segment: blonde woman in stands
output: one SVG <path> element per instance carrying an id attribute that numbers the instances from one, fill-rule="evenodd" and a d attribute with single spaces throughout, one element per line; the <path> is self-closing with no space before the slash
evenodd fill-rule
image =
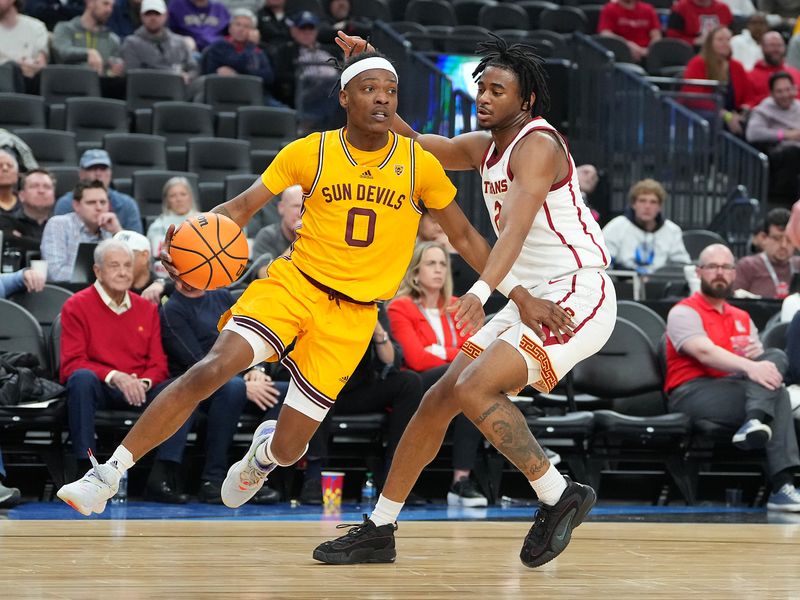
<path id="1" fill-rule="evenodd" d="M 455 326 L 454 314 L 447 310 L 455 301 L 449 254 L 444 244 L 434 241 L 417 242 L 410 264 L 396 295 L 387 308 L 392 335 L 401 347 L 405 367 L 420 374 L 425 392 L 438 381 L 470 335 Z M 453 440 L 453 480 L 447 495 L 448 506 L 487 507 L 488 501 L 470 476 L 482 434 L 463 414 L 454 419 Z"/>
<path id="2" fill-rule="evenodd" d="M 179 226 L 185 220 L 198 214 L 192 189 L 188 180 L 184 177 L 172 177 L 165 183 L 162 193 L 162 214 L 147 228 L 147 236 L 152 248 L 152 256 L 159 256 L 166 232 L 171 225 Z M 166 273 L 160 263 L 156 262 L 154 269 L 161 269 L 160 274 Z"/>

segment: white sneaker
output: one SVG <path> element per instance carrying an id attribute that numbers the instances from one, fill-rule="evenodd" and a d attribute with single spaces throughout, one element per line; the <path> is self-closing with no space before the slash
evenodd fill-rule
<path id="1" fill-rule="evenodd" d="M 99 464 L 95 457 L 89 451 L 89 457 L 93 467 L 79 480 L 61 487 L 57 493 L 57 496 L 83 515 L 90 516 L 93 512 L 99 514 L 105 510 L 107 501 L 116 494 L 121 474 L 115 467 L 107 464 Z"/>
<path id="2" fill-rule="evenodd" d="M 268 420 L 259 425 L 253 435 L 253 441 L 242 459 L 231 466 L 221 487 L 221 498 L 224 504 L 231 508 L 237 508 L 249 501 L 261 488 L 265 482 L 268 475 L 278 464 L 272 463 L 264 470 L 256 464 L 255 455 L 257 447 L 271 437 L 276 427 L 276 420 Z"/>

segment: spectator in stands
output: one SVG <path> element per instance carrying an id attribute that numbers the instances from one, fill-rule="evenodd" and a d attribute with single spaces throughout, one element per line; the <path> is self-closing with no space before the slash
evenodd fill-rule
<path id="1" fill-rule="evenodd" d="M 101 149 L 89 149 L 84 152 L 79 161 L 79 179 L 83 181 L 88 180 L 100 180 L 107 189 L 112 211 L 116 214 L 123 229 L 142 232 L 142 222 L 138 205 L 132 197 L 117 191 L 111 187 L 113 173 L 111 159 L 107 152 Z M 63 215 L 69 213 L 72 209 L 72 192 L 68 192 L 57 200 L 54 211 L 54 215 Z"/>
<path id="2" fill-rule="evenodd" d="M 793 35 L 790 39 L 787 52 L 786 63 L 797 69 L 800 69 L 800 32 Z"/>
<path id="3" fill-rule="evenodd" d="M 416 246 L 408 269 L 395 297 L 391 302 L 387 310 L 392 332 L 402 349 L 405 367 L 419 373 L 422 379 L 422 393 L 428 390 L 444 373 L 449 365 L 458 354 L 463 343 L 469 337 L 455 327 L 453 316 L 447 309 L 457 300 L 452 294 L 453 285 L 449 256 L 444 246 L 436 242 L 421 242 Z M 474 466 L 476 452 L 482 436 L 475 426 L 460 414 L 454 422 L 453 479 L 448 495 L 448 504 L 466 506 L 487 506 L 487 499 L 480 492 L 469 476 Z"/>
<path id="4" fill-rule="evenodd" d="M 148 239 L 142 234 L 132 231 L 123 230 L 115 234 L 113 239 L 123 243 L 133 252 L 133 282 L 130 289 L 144 299 L 157 305 L 161 305 L 162 297 L 170 295 L 175 290 L 174 282 L 157 276 L 153 271 L 153 262 Z"/>
<path id="5" fill-rule="evenodd" d="M 758 331 L 746 312 L 727 303 L 726 299 L 733 288 L 735 265 L 734 257 L 728 248 L 717 243 L 704 249 L 700 255 L 697 273 L 701 281 L 701 290 L 673 307 L 669 313 L 667 323 L 667 369 L 665 389 L 669 397 L 669 411 L 687 413 L 693 420 L 704 419 L 737 429 L 732 439 L 733 444 L 745 451 L 765 447 L 772 490 L 767 506 L 769 510 L 800 512 L 800 495 L 793 485 L 793 472 L 800 464 L 797 439 L 792 418 L 788 392 L 782 382 L 787 369 L 787 357 L 781 349 L 764 350 L 758 339 Z"/>
<path id="6" fill-rule="evenodd" d="M 800 257 L 794 255 L 795 247 L 786 232 L 787 225 L 790 217 L 790 211 L 784 208 L 776 208 L 769 211 L 764 220 L 760 234 L 762 252 L 742 258 L 737 265 L 733 289 L 743 289 L 751 293 L 765 298 L 782 299 L 788 295 L 791 281 L 794 274 L 800 271 Z"/>
<path id="7" fill-rule="evenodd" d="M 727 91 L 724 96 L 723 105 L 720 110 L 723 121 L 728 130 L 737 135 L 744 135 L 743 125 L 747 110 L 751 105 L 752 92 L 749 79 L 741 63 L 731 57 L 730 41 L 732 32 L 726 27 L 718 27 L 710 32 L 706 38 L 699 53 L 689 61 L 683 74 L 683 79 L 705 79 L 727 84 Z M 686 104 L 715 121 L 716 116 L 714 112 L 717 106 L 713 99 L 707 100 L 687 100 Z M 710 93 L 709 88 L 687 84 L 682 86 L 681 91 L 687 93 Z"/>
<path id="8" fill-rule="evenodd" d="M 40 250 L 42 237 L 45 226 L 52 213 L 55 200 L 54 193 L 54 180 L 49 171 L 42 169 L 33 169 L 22 176 L 22 186 L 19 192 L 20 208 L 19 212 L 8 214 L 0 214 L 0 229 L 3 235 L 3 244 L 7 247 L 14 247 L 24 252 Z"/>
<path id="9" fill-rule="evenodd" d="M 102 76 L 120 76 L 124 74 L 124 65 L 120 53 L 120 38 L 106 26 L 113 9 L 113 0 L 86 0 L 85 9 L 82 15 L 56 25 L 53 33 L 52 44 L 55 62 L 70 64 L 85 64 Z"/>
<path id="10" fill-rule="evenodd" d="M 732 57 L 742 63 L 743 67 L 748 71 L 752 69 L 756 62 L 763 58 L 763 52 L 761 46 L 761 41 L 764 34 L 768 31 L 768 27 L 766 15 L 760 12 L 756 12 L 748 17 L 746 26 L 741 33 L 731 38 Z"/>
<path id="11" fill-rule="evenodd" d="M 274 81 L 274 75 L 272 67 L 267 56 L 257 44 L 250 41 L 252 33 L 256 31 L 256 17 L 251 11 L 245 8 L 239 8 L 232 11 L 228 37 L 213 42 L 206 50 L 203 63 L 203 73 L 208 74 L 216 74 L 224 76 L 249 75 L 259 77 L 262 81 L 265 88 L 269 88 Z"/>
<path id="12" fill-rule="evenodd" d="M 580 192 L 584 202 L 590 210 L 595 220 L 600 222 L 600 214 L 596 209 L 591 206 L 590 197 L 596 190 L 599 182 L 599 174 L 595 166 L 587 163 L 576 167 L 579 184 Z"/>
<path id="13" fill-rule="evenodd" d="M 678 0 L 671 8 L 666 36 L 683 40 L 697 47 L 701 46 L 710 32 L 721 26 L 726 27 L 730 26 L 733 20 L 731 12 L 727 5 L 717 0 Z"/>
<path id="14" fill-rule="evenodd" d="M 168 18 L 165 0 L 144 0 L 141 4 L 141 13 L 142 25 L 122 42 L 122 56 L 127 69 L 150 69 L 180 73 L 187 84 L 198 75 L 199 66 L 188 46 L 185 38 L 174 33 L 165 26 Z"/>
<path id="15" fill-rule="evenodd" d="M 274 51 L 290 40 L 289 27 L 287 21 L 286 5 L 286 0 L 263 0 L 262 7 L 257 11 L 258 28 L 260 35 L 261 42 L 266 45 L 270 52 L 270 56 L 272 59 Z"/>
<path id="16" fill-rule="evenodd" d="M 4 149 L 0 149 L 0 215 L 10 215 L 17 216 L 21 207 L 16 191 L 19 179 L 19 165 L 16 157 L 10 152 Z"/>
<path id="17" fill-rule="evenodd" d="M 276 49 L 273 63 L 275 67 L 275 97 L 288 106 L 295 106 L 295 82 L 299 79 L 302 85 L 307 86 L 306 93 L 319 96 L 319 103 L 323 104 L 328 97 L 331 78 L 337 77 L 335 68 L 327 62 L 333 57 L 329 52 L 320 48 L 318 41 L 318 27 L 319 19 L 311 11 L 304 11 L 288 20 L 291 39 Z M 309 100 L 310 105 L 315 103 Z"/>
<path id="18" fill-rule="evenodd" d="M 288 187 L 282 194 L 277 207 L 281 219 L 279 223 L 269 225 L 257 233 L 253 249 L 253 256 L 257 258 L 265 254 L 269 254 L 274 258 L 287 254 L 296 237 L 296 229 L 302 224 L 301 216 L 303 201 L 303 192 L 300 185 Z"/>
<path id="19" fill-rule="evenodd" d="M 49 55 L 48 40 L 48 33 L 45 26 L 40 20 L 21 13 L 24 0 L 0 0 L 0 48 L 0 64 L 11 61 L 17 64 L 26 78 L 32 78 L 47 64 Z"/>
<path id="20" fill-rule="evenodd" d="M 615 267 L 625 269 L 635 270 L 643 274 L 651 273 L 668 264 L 691 264 L 691 258 L 683 243 L 681 227 L 663 216 L 662 211 L 668 194 L 660 183 L 652 179 L 644 179 L 634 184 L 629 191 L 630 206 L 626 210 L 624 214 L 614 218 L 602 230 Z"/>
<path id="21" fill-rule="evenodd" d="M 447 249 L 449 254 L 457 253 L 456 249 L 452 246 L 446 234 L 437 221 L 435 220 L 427 209 L 423 207 L 422 215 L 419 221 L 417 239 L 418 242 L 435 242 L 440 244 Z"/>
<path id="22" fill-rule="evenodd" d="M 772 203 L 790 205 L 798 196 L 798 167 L 800 163 L 800 102 L 797 98 L 797 86 L 794 79 L 788 73 L 778 72 L 772 74 L 769 79 L 770 95 L 754 108 L 748 118 L 746 140 L 768 154 L 770 171 L 769 184 L 769 198 Z"/>
<path id="23" fill-rule="evenodd" d="M 788 223 L 787 223 L 785 231 L 791 242 L 795 248 L 800 248 L 800 199 L 792 205 L 790 218 Z"/>
<path id="24" fill-rule="evenodd" d="M 143 24 L 141 17 L 144 14 L 141 8 L 142 0 L 115 0 L 112 13 L 107 24 L 110 29 L 123 41 Z"/>
<path id="25" fill-rule="evenodd" d="M 172 0 L 169 4 L 169 26 L 172 31 L 178 34 L 191 37 L 196 44 L 198 50 L 202 51 L 212 43 L 222 38 L 229 24 L 230 16 L 225 5 L 214 0 Z"/>
<path id="26" fill-rule="evenodd" d="M 61 359 L 60 378 L 67 388 L 67 406 L 69 426 L 73 449 L 81 467 L 89 467 L 83 459 L 89 450 L 95 451 L 95 411 L 104 408 L 140 411 L 168 384 L 167 360 L 162 347 L 160 321 L 157 307 L 129 291 L 133 277 L 133 255 L 126 245 L 116 240 L 106 240 L 96 247 L 94 269 L 97 279 L 94 284 L 76 293 L 65 302 L 61 314 Z M 147 497 L 160 502 L 185 503 L 186 497 L 178 493 L 175 481 L 191 422 L 190 418 L 185 425 L 159 448 L 155 466 L 147 485 Z"/>
<path id="27" fill-rule="evenodd" d="M 619 0 L 606 2 L 600 14 L 598 25 L 598 34 L 615 37 L 625 41 L 635 62 L 641 62 L 648 52 L 648 48 L 651 42 L 661 39 L 661 27 L 659 18 L 654 8 L 651 4 L 637 0 Z"/>
<path id="28" fill-rule="evenodd" d="M 44 288 L 45 282 L 44 276 L 40 273 L 31 269 L 22 269 L 16 272 L 0 274 L 0 298 L 4 298 L 24 290 L 28 292 L 39 292 Z M 0 508 L 11 508 L 19 503 L 21 495 L 19 488 L 8 487 L 3 484 L 7 477 L 2 455 L 0 452 Z"/>
<path id="29" fill-rule="evenodd" d="M 763 55 L 763 59 L 756 62 L 749 74 L 752 92 L 751 103 L 755 106 L 770 95 L 770 88 L 769 84 L 770 76 L 778 72 L 784 72 L 790 75 L 796 87 L 800 84 L 800 71 L 785 63 L 786 51 L 786 45 L 782 36 L 776 31 L 771 31 L 764 34 L 761 44 Z"/>
<path id="30" fill-rule="evenodd" d="M 370 26 L 364 18 L 360 19 L 352 14 L 352 6 L 350 0 L 327 0 L 325 10 L 326 13 L 320 25 L 319 36 L 319 41 L 324 44 L 333 44 L 338 31 L 342 31 L 348 35 L 357 35 L 363 37 L 369 36 Z"/>
<path id="31" fill-rule="evenodd" d="M 108 239 L 122 229 L 116 214 L 110 210 L 107 190 L 101 181 L 95 181 L 80 182 L 76 185 L 73 195 L 73 211 L 67 214 L 51 217 L 45 226 L 41 248 L 42 258 L 48 262 L 48 279 L 52 281 L 70 281 L 80 243 L 96 243 Z"/>
<path id="32" fill-rule="evenodd" d="M 83 0 L 28 0 L 25 4 L 24 12 L 32 17 L 41 20 L 49 31 L 52 31 L 55 25 L 62 21 L 67 21 L 83 13 L 85 6 Z"/>
<path id="33" fill-rule="evenodd" d="M 30 268 L 26 268 L 10 273 L 4 273 L 0 274 L 0 298 L 5 298 L 23 290 L 29 292 L 39 292 L 44 289 L 45 279 L 41 273 Z"/>
<path id="34" fill-rule="evenodd" d="M 161 252 L 167 231 L 171 225 L 178 226 L 186 220 L 198 214 L 191 185 L 185 177 L 171 177 L 165 184 L 162 191 L 162 212 L 147 229 L 147 237 L 150 244 L 153 257 L 158 257 Z M 162 276 L 166 276 L 166 272 L 158 261 L 155 266 L 156 273 Z"/>
<path id="35" fill-rule="evenodd" d="M 800 273 L 795 273 L 792 278 L 789 289 L 789 295 L 783 299 L 781 306 L 781 313 L 780 322 L 791 322 L 794 316 L 800 309 Z M 796 383 L 800 384 L 800 380 L 792 380 L 792 383 Z M 800 350 L 800 345 L 797 349 Z M 791 365 L 791 356 L 790 363 Z"/>
<path id="36" fill-rule="evenodd" d="M 221 504 L 221 485 L 229 467 L 227 455 L 241 414 L 249 400 L 261 408 L 268 408 L 277 404 L 288 388 L 288 383 L 284 381 L 279 389 L 259 366 L 252 368 L 246 373 L 230 380 L 199 406 L 200 410 L 207 413 L 206 456 L 201 476 L 200 501 L 215 504 Z M 234 298 L 227 289 L 206 292 L 200 289 L 190 293 L 179 290 L 171 296 L 162 308 L 161 319 L 161 330 L 164 348 L 168 359 L 170 376 L 178 377 L 206 355 L 218 337 L 217 322 L 220 316 L 234 304 Z M 274 503 L 279 499 L 277 492 L 265 486 L 256 497 L 256 503 Z"/>
<path id="37" fill-rule="evenodd" d="M 800 384 L 800 311 L 796 311 L 789 321 L 790 324 L 787 330 L 786 339 L 786 351 L 788 363 L 788 370 L 786 374 L 786 384 Z"/>

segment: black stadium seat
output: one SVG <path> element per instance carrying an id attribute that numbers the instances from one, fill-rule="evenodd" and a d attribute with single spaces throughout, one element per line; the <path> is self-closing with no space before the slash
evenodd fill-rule
<path id="1" fill-rule="evenodd" d="M 134 172 L 147 169 L 166 170 L 167 166 L 166 157 L 166 140 L 163 136 L 126 133 L 116 133 L 106 135 L 103 140 L 103 146 L 112 160 L 114 179 L 131 179 Z"/>
<path id="2" fill-rule="evenodd" d="M 237 126 L 236 135 L 237 139 L 248 141 L 252 150 L 279 150 L 287 144 L 297 138 L 297 116 L 295 110 L 287 108 L 245 106 L 238 109 L 237 114 Z"/>
<path id="3" fill-rule="evenodd" d="M 180 74 L 150 69 L 131 69 L 126 72 L 126 100 L 129 111 L 152 108 L 154 102 L 167 101 L 182 101 L 186 99 L 186 87 L 183 78 Z"/>
<path id="4" fill-rule="evenodd" d="M 444 0 L 412 0 L 406 8 L 404 18 L 405 20 L 419 23 L 426 26 L 433 25 L 437 25 L 454 26 L 458 24 L 455 12 L 451 4 Z"/>
<path id="5" fill-rule="evenodd" d="M 585 14 L 580 8 L 567 6 L 562 6 L 555 9 L 543 10 L 539 16 L 538 28 L 550 30 L 560 33 L 567 33 L 578 32 L 587 33 L 589 30 L 589 23 Z"/>
<path id="6" fill-rule="evenodd" d="M 45 106 L 43 98 L 34 95 L 11 93 L 0 93 L 0 128 L 12 130 L 23 128 L 44 128 L 46 123 L 45 112 Z"/>
<path id="7" fill-rule="evenodd" d="M 21 129 L 14 131 L 31 149 L 40 166 L 48 168 L 54 166 L 64 166 L 75 167 L 78 162 L 76 137 L 75 133 L 61 130 L 39 129 Z"/>
<path id="8" fill-rule="evenodd" d="M 66 130 L 75 132 L 79 152 L 88 148 L 98 148 L 102 146 L 103 137 L 109 133 L 119 133 L 128 131 L 128 115 L 125 101 L 105 98 L 83 98 L 79 97 L 66 99 Z"/>
<path id="9" fill-rule="evenodd" d="M 516 28 L 527 30 L 529 27 L 529 21 L 527 12 L 522 8 L 513 4 L 500 4 L 498 5 L 488 5 L 481 9 L 479 14 L 478 25 L 491 30 Z"/>
<path id="10" fill-rule="evenodd" d="M 153 105 L 152 122 L 152 133 L 166 137 L 168 167 L 172 170 L 178 170 L 182 171 L 186 169 L 186 154 L 185 145 L 188 140 L 195 137 L 208 137 L 214 135 L 214 118 L 212 108 L 208 105 L 198 103 L 180 102 L 158 102 Z"/>

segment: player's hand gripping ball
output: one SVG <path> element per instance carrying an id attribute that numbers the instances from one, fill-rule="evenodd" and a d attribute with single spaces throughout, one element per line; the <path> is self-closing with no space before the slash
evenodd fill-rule
<path id="1" fill-rule="evenodd" d="M 169 251 L 174 266 L 181 280 L 194 288 L 211 290 L 226 286 L 234 282 L 244 273 L 248 259 L 248 246 L 245 234 L 237 224 L 229 218 L 218 213 L 206 212 L 186 220 L 176 230 L 171 240 Z"/>

